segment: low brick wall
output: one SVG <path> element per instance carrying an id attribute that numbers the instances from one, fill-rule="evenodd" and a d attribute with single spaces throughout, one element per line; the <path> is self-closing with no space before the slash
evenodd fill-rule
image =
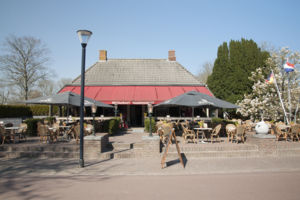
<path id="1" fill-rule="evenodd" d="M 155 157 L 160 155 L 160 138 L 157 136 L 153 136 L 151 137 L 147 136 L 143 136 L 142 139 L 143 144 L 142 148 L 142 152 L 145 158 L 146 157 Z"/>
<path id="2" fill-rule="evenodd" d="M 95 159 L 99 158 L 100 154 L 105 151 L 106 148 L 109 142 L 109 140 L 108 133 L 96 133 L 96 136 L 92 136 L 92 135 L 84 137 L 84 157 L 88 159 Z"/>

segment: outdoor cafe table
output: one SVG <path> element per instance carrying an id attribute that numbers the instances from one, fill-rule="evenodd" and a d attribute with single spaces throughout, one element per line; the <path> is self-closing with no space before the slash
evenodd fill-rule
<path id="1" fill-rule="evenodd" d="M 15 144 L 16 129 L 17 130 L 19 130 L 21 128 L 19 127 L 5 127 L 5 130 L 10 130 L 10 134 L 11 138 Z"/>
<path id="2" fill-rule="evenodd" d="M 62 138 L 67 139 L 65 140 L 69 140 L 67 132 L 72 126 L 68 125 L 60 125 L 62 126 L 58 126 L 58 128 L 63 130 L 63 134 Z M 48 129 L 51 131 L 55 130 L 57 128 L 53 127 L 49 127 Z"/>
<path id="3" fill-rule="evenodd" d="M 68 132 L 67 134 L 68 130 L 71 130 L 69 129 L 73 126 L 69 125 L 60 125 L 59 128 L 61 128 L 63 131 L 63 136 L 62 136 L 64 139 L 69 141 L 70 139 L 68 136 Z"/>
<path id="4" fill-rule="evenodd" d="M 197 132 L 196 135 L 197 133 L 197 142 L 199 139 L 199 133 L 201 133 L 201 137 L 202 141 L 200 142 L 205 143 L 204 141 L 204 137 L 206 140 L 207 138 L 205 134 L 206 130 L 208 132 L 212 131 L 212 128 L 193 128 L 198 131 Z"/>

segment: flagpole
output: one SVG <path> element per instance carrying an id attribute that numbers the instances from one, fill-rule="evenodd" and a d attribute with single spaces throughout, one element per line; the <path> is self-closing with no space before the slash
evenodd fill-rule
<path id="1" fill-rule="evenodd" d="M 283 103 L 279 89 L 277 83 L 274 72 L 273 71 L 272 69 L 273 79 L 274 77 L 274 83 L 276 87 L 279 98 L 284 112 L 284 114 L 288 124 L 289 124 L 289 119 L 287 117 L 286 111 Z"/>
<path id="2" fill-rule="evenodd" d="M 289 109 L 289 120 L 290 122 L 292 118 L 291 105 L 291 101 L 290 86 L 290 74 L 288 71 L 288 95 Z"/>
<path id="3" fill-rule="evenodd" d="M 297 114 L 299 107 L 300 100 L 300 96 L 299 94 L 299 99 L 297 104 L 294 116 L 294 123 L 298 122 L 297 121 Z"/>

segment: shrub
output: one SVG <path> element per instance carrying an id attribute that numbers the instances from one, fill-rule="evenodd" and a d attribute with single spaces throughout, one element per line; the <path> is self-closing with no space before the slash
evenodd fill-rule
<path id="1" fill-rule="evenodd" d="M 116 134 L 120 129 L 120 118 L 117 117 L 109 120 L 108 133 L 112 135 L 112 134 Z"/>
<path id="2" fill-rule="evenodd" d="M 29 107 L 28 106 L 20 105 L 0 105 L 0 116 L 1 118 L 10 117 L 32 117 L 32 113 Z"/>
<path id="3" fill-rule="evenodd" d="M 37 124 L 38 122 L 44 120 L 42 119 L 34 119 L 33 118 L 25 120 L 25 122 L 27 125 L 27 130 L 26 134 L 30 136 L 37 136 Z"/>
<path id="4" fill-rule="evenodd" d="M 144 125 L 146 133 L 147 131 L 148 133 L 150 129 L 149 124 L 150 126 L 150 120 L 147 116 L 147 118 L 145 118 Z M 152 133 L 156 132 L 155 119 L 153 118 L 151 118 L 151 125 Z"/>
<path id="5" fill-rule="evenodd" d="M 117 117 L 109 120 L 102 121 L 98 124 L 97 122 L 95 125 L 96 127 L 95 128 L 96 130 L 100 130 L 102 132 L 106 132 L 110 134 L 111 135 L 118 133 L 120 130 L 120 118 Z"/>

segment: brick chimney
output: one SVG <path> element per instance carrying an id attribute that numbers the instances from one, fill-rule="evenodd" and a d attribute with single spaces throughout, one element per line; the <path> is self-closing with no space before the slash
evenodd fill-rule
<path id="1" fill-rule="evenodd" d="M 99 53 L 99 60 L 102 61 L 107 61 L 107 51 L 105 50 L 100 50 Z"/>
<path id="2" fill-rule="evenodd" d="M 169 50 L 168 55 L 168 60 L 171 61 L 176 61 L 175 50 Z"/>

